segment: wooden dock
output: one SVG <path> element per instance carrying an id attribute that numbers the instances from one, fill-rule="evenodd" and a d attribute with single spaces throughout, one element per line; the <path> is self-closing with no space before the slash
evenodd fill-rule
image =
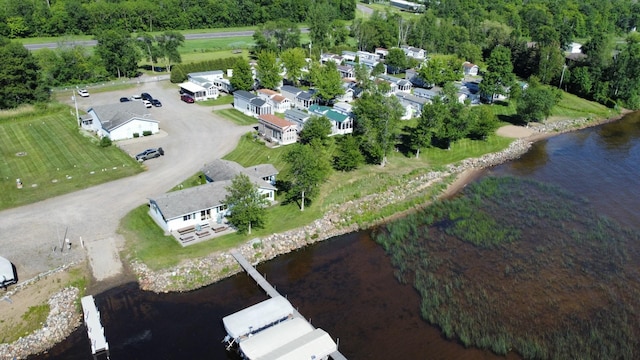
<path id="1" fill-rule="evenodd" d="M 248 261 L 241 253 L 236 250 L 231 250 L 231 254 L 246 272 L 250 276 L 254 279 L 259 286 L 266 292 L 266 294 L 273 298 L 277 297 L 281 295 Z M 331 353 L 330 355 L 333 360 L 348 360 L 345 356 L 338 351 Z M 297 310 L 294 310 L 294 316 L 303 319 L 307 321 Z M 311 326 L 313 325 L 309 323 Z"/>

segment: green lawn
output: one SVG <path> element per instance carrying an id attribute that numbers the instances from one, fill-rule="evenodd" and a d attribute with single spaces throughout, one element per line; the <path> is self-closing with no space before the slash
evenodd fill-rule
<path id="1" fill-rule="evenodd" d="M 614 110 L 607 107 L 601 104 L 583 99 L 563 91 L 563 95 L 561 101 L 552 109 L 552 116 L 564 118 L 584 118 L 588 117 L 599 118 L 608 118 L 614 116 L 615 114 Z"/>
<path id="2" fill-rule="evenodd" d="M 217 110 L 213 112 L 239 125 L 254 125 L 258 123 L 256 119 L 250 116 L 246 115 L 235 109 L 225 109 L 221 110 Z"/>
<path id="3" fill-rule="evenodd" d="M 26 110 L 0 113 L 0 137 L 2 145 L 0 151 L 0 209 L 5 209 L 35 202 L 135 174 L 143 170 L 140 164 L 114 146 L 107 148 L 100 147 L 94 138 L 82 134 L 78 131 L 74 111 L 65 105 L 52 104 L 43 110 Z M 18 190 L 15 179 L 21 179 L 24 188 Z"/>
<path id="4" fill-rule="evenodd" d="M 211 99 L 204 101 L 198 101 L 196 104 L 203 106 L 211 106 L 222 105 L 233 104 L 234 99 L 232 95 L 222 95 L 215 99 Z"/>

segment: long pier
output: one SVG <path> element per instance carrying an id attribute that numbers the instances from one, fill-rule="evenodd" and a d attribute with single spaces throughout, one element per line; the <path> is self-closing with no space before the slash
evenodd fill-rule
<path id="1" fill-rule="evenodd" d="M 100 318 L 100 314 L 95 304 L 94 297 L 90 295 L 82 298 L 81 303 L 83 310 L 85 323 L 88 335 L 91 345 L 92 353 L 94 360 L 99 356 L 97 355 L 106 354 L 108 360 L 109 358 L 109 346 L 104 333 L 104 329 L 101 324 Z"/>
<path id="2" fill-rule="evenodd" d="M 281 296 L 281 295 L 246 259 L 241 253 L 236 250 L 232 250 L 230 253 L 247 273 L 247 274 L 253 278 L 256 282 L 271 298 L 275 298 Z M 348 360 L 345 356 L 336 350 L 336 351 L 330 354 L 331 358 L 334 360 Z M 294 309 L 294 317 L 300 318 L 304 320 L 312 326 L 298 311 Z"/>

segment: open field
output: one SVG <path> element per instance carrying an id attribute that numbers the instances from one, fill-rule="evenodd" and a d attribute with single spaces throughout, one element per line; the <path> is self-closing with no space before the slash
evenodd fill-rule
<path id="1" fill-rule="evenodd" d="M 2 144 L 0 155 L 0 210 L 31 203 L 142 172 L 142 167 L 133 159 L 114 146 L 106 148 L 100 147 L 96 139 L 77 130 L 77 124 L 73 110 L 66 106 L 53 104 L 42 110 L 26 111 L 19 113 L 0 113 L 0 137 Z M 22 189 L 17 189 L 17 178 L 22 181 Z"/>

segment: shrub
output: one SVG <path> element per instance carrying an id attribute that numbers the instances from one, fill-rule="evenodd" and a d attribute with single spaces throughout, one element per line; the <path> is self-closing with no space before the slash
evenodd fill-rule
<path id="1" fill-rule="evenodd" d="M 133 133 L 133 138 L 138 138 L 139 137 L 139 133 Z"/>
<path id="2" fill-rule="evenodd" d="M 109 137 L 105 136 L 101 138 L 100 142 L 100 146 L 103 147 L 110 147 L 112 145 L 112 141 Z"/>
<path id="3" fill-rule="evenodd" d="M 143 136 L 148 136 L 152 135 L 152 132 L 148 130 L 144 130 L 146 131 L 143 131 Z"/>

